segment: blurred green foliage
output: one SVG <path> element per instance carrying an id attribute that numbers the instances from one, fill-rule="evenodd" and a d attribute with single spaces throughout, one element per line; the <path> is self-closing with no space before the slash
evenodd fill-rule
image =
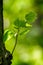
<path id="1" fill-rule="evenodd" d="M 14 49 L 15 41 L 15 36 L 17 32 L 17 29 L 20 28 L 18 39 L 17 45 L 15 50 L 13 54 L 12 64 L 10 65 L 43 65 L 43 57 L 42 59 L 43 55 L 43 0 L 3 0 L 3 13 L 4 27 L 4 35 L 3 39 L 5 44 L 6 49 L 10 51 L 12 54 L 13 47 Z"/>
<path id="2" fill-rule="evenodd" d="M 25 16 L 25 17 L 29 24 L 31 22 L 32 24 L 33 20 L 34 22 L 36 17 L 37 17 L 35 13 L 33 12 L 28 12 L 30 13 Z"/>

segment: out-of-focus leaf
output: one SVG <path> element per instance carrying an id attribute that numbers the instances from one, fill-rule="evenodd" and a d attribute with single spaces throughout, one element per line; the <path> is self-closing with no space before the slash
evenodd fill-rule
<path id="1" fill-rule="evenodd" d="M 35 21 L 36 17 L 37 17 L 35 12 L 31 12 L 27 14 L 26 14 L 25 18 L 28 23 L 31 23 Z"/>
<path id="2" fill-rule="evenodd" d="M 17 19 L 16 19 L 14 23 L 14 24 L 17 28 L 24 27 L 25 27 L 26 23 L 27 22 Z"/>
<path id="3" fill-rule="evenodd" d="M 32 27 L 32 25 L 27 23 L 26 22 L 26 27 Z"/>
<path id="4" fill-rule="evenodd" d="M 26 33 L 30 31 L 28 28 L 27 29 L 21 32 L 20 35 L 26 34 Z"/>

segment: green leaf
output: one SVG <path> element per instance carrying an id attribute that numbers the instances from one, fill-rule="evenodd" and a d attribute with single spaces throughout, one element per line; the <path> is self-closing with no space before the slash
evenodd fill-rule
<path id="1" fill-rule="evenodd" d="M 25 27 L 26 23 L 27 22 L 17 19 L 14 21 L 14 26 L 15 24 L 16 28 Z"/>
<path id="2" fill-rule="evenodd" d="M 26 22 L 26 27 L 32 27 L 32 25 L 27 23 Z"/>
<path id="3" fill-rule="evenodd" d="M 19 34 L 21 35 L 25 34 L 31 30 L 27 29 L 22 32 Z"/>
<path id="4" fill-rule="evenodd" d="M 6 31 L 5 32 L 3 36 L 3 41 L 6 42 L 4 41 L 11 39 L 9 38 L 13 37 L 13 35 L 12 31 L 8 30 Z"/>
<path id="5" fill-rule="evenodd" d="M 8 37 L 8 31 L 4 34 L 3 41 L 6 41 Z"/>
<path id="6" fill-rule="evenodd" d="M 34 22 L 36 18 L 37 17 L 35 12 L 31 12 L 27 14 L 26 14 L 25 18 L 28 23 Z"/>

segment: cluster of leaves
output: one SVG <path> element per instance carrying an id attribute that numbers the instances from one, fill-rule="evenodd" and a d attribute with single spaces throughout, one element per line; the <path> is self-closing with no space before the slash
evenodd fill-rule
<path id="1" fill-rule="evenodd" d="M 37 16 L 36 13 L 31 11 L 32 12 L 27 13 L 25 16 L 25 20 L 21 20 L 18 18 L 15 20 L 13 26 L 14 24 L 14 28 L 18 30 L 18 29 L 21 30 L 21 28 L 25 28 L 27 30 L 22 31 L 20 34 L 24 33 L 28 30 L 30 29 L 28 28 L 31 28 L 32 23 L 35 21 Z M 4 41 L 6 41 L 8 37 L 8 35 L 13 36 L 11 35 L 13 34 L 11 30 L 9 35 L 9 31 L 7 31 L 4 35 Z"/>
<path id="2" fill-rule="evenodd" d="M 31 28 L 32 23 L 35 21 L 37 16 L 36 17 L 36 13 L 32 12 L 29 12 L 29 13 L 25 15 L 25 20 L 21 20 L 18 18 L 15 20 L 13 26 L 14 24 L 14 29 L 16 29 L 18 31 L 18 28 L 20 33 L 19 35 L 21 35 L 26 32 L 28 32 L 26 31 L 30 29 L 28 28 Z M 4 34 L 4 39 L 3 37 L 4 43 L 8 38 L 9 40 L 9 36 L 10 38 L 15 35 L 13 33 L 12 31 L 8 29 Z M 5 59 L 8 61 L 8 65 L 10 65 L 11 64 L 12 54 L 9 55 L 8 53 L 8 57 Z M 25 30 L 21 32 L 20 31 L 22 27 L 22 29 L 25 28 Z M 17 42 L 17 40 L 15 41 Z M 17 32 L 17 33 L 18 33 L 19 32 Z M 16 33 L 15 32 L 15 34 L 16 34 Z M 16 44 L 17 44 L 18 43 L 16 43 Z M 15 46 L 14 47 L 15 49 Z"/>
<path id="3" fill-rule="evenodd" d="M 26 27 L 26 23 L 29 24 L 31 24 L 35 21 L 36 17 L 36 13 L 34 12 L 28 12 L 30 13 L 26 14 L 25 19 L 24 21 L 17 19 L 15 20 L 14 25 L 19 28 L 21 27 L 23 27 L 21 28 Z"/>

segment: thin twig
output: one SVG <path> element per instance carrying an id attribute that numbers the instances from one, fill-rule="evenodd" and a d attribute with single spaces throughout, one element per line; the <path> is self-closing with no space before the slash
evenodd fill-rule
<path id="1" fill-rule="evenodd" d="M 16 47 L 18 39 L 19 32 L 19 28 L 18 31 L 16 35 L 15 43 L 12 53 L 12 55 Z"/>

